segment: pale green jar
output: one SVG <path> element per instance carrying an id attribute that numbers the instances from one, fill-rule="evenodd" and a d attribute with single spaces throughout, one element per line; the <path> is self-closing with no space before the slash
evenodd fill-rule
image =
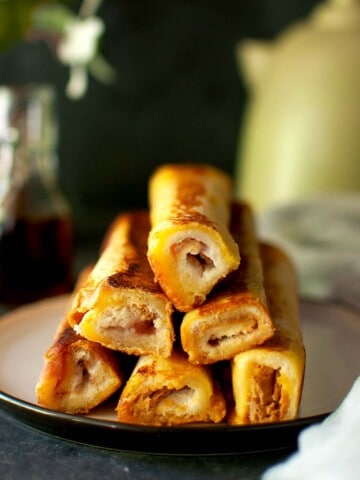
<path id="1" fill-rule="evenodd" d="M 360 2 L 355 0 L 333 0 L 322 3 L 312 11 L 308 19 L 292 25 L 271 43 L 250 40 L 239 43 L 237 54 L 241 73 L 249 88 L 250 97 L 239 139 L 236 163 L 236 187 L 238 196 L 247 200 L 259 211 L 299 199 L 327 194 L 360 190 Z"/>

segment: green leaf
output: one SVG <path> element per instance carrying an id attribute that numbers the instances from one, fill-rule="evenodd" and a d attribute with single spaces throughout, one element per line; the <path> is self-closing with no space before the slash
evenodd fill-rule
<path id="1" fill-rule="evenodd" d="M 12 44 L 21 40 L 24 36 L 31 22 L 32 10 L 35 2 L 31 2 L 24 0 L 2 0 L 0 3 L 0 47 L 2 50 L 9 47 Z"/>
<path id="2" fill-rule="evenodd" d="M 69 4 L 74 2 L 70 0 L 47 1 L 45 0 L 0 0 L 0 50 L 4 50 L 12 46 L 12 45 L 25 39 L 27 33 L 33 25 L 35 14 L 38 8 L 45 5 L 57 7 L 61 4 Z M 57 20 L 54 21 L 59 22 L 59 15 Z M 60 13 L 61 8 L 57 9 Z"/>
<path id="3" fill-rule="evenodd" d="M 55 33 L 63 33 L 65 25 L 68 24 L 69 20 L 74 17 L 74 13 L 67 7 L 58 3 L 54 3 L 56 4 L 47 5 L 37 9 L 34 13 L 32 23 L 32 27 L 35 31 Z"/>

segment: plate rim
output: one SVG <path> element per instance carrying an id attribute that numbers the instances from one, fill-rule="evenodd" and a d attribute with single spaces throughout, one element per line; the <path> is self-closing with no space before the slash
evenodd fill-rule
<path id="1" fill-rule="evenodd" d="M 125 423 L 58 412 L 40 406 L 15 397 L 0 390 L 0 405 L 6 413 L 22 423 L 37 430 L 55 437 L 87 445 L 126 452 L 168 455 L 225 455 L 251 453 L 296 448 L 298 435 L 306 427 L 322 421 L 330 415 L 331 411 L 315 415 L 277 422 L 247 425 L 211 424 L 187 424 L 171 426 L 145 426 Z M 210 433 L 218 441 L 215 445 L 208 441 Z M 284 435 L 275 435 L 274 431 L 281 431 Z M 93 430 L 99 435 L 92 435 Z M 192 441 L 188 442 L 190 433 Z"/>

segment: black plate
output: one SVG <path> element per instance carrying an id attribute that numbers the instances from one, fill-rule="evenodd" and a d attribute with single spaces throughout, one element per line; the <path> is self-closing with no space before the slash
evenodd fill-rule
<path id="1" fill-rule="evenodd" d="M 198 454 L 217 455 L 254 452 L 268 450 L 274 450 L 295 447 L 299 432 L 308 425 L 318 422 L 325 418 L 326 414 L 303 418 L 296 420 L 269 424 L 246 426 L 231 426 L 223 424 L 213 425 L 207 425 L 163 427 L 146 427 L 122 424 L 117 422 L 96 419 L 59 413 L 27 403 L 0 392 L 0 401 L 3 409 L 26 424 L 47 433 L 80 443 L 125 451 L 159 454 L 193 455 Z"/>
<path id="2" fill-rule="evenodd" d="M 311 424 L 322 421 L 330 412 L 338 406 L 358 375 L 360 363 L 360 319 L 358 314 L 342 306 L 304 301 L 301 305 L 304 336 L 307 353 L 307 362 L 303 395 L 299 418 L 291 421 L 246 426 L 214 425 L 210 424 L 163 427 L 134 426 L 116 422 L 112 402 L 107 403 L 87 416 L 79 416 L 59 413 L 37 406 L 34 397 L 34 387 L 41 367 L 42 357 L 52 338 L 55 327 L 66 306 L 67 296 L 18 309 L 0 319 L 0 406 L 5 411 L 27 425 L 46 433 L 69 440 L 105 448 L 144 453 L 188 455 L 203 454 L 234 454 L 296 447 L 299 432 Z"/>

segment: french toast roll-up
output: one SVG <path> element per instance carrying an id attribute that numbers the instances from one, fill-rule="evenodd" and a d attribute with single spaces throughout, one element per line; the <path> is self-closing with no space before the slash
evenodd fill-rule
<path id="1" fill-rule="evenodd" d="M 229 417 L 229 423 L 236 424 L 246 424 L 274 422 L 294 419 L 297 415 L 301 399 L 305 367 L 305 350 L 302 335 L 300 319 L 296 272 L 288 256 L 276 246 L 268 244 L 261 244 L 261 252 L 264 268 L 265 288 L 276 331 L 275 335 L 261 346 L 239 353 L 231 361 L 234 408 Z"/>
<path id="2" fill-rule="evenodd" d="M 214 379 L 212 372 L 207 366 L 196 366 L 189 363 L 183 352 L 174 350 L 171 356 L 167 358 L 148 356 L 141 356 L 123 389 L 116 409 L 119 421 L 126 423 L 145 425 L 176 425 L 201 422 L 220 423 L 226 415 L 226 404 L 220 388 Z"/>
<path id="3" fill-rule="evenodd" d="M 69 326 L 67 314 L 64 314 L 57 328 L 53 341 L 44 355 L 43 364 L 35 389 L 36 397 L 39 404 L 44 407 L 61 412 L 73 414 L 85 414 L 106 400 L 120 388 L 125 380 L 120 359 L 116 353 L 107 349 L 99 344 L 83 338 Z M 75 291 L 87 277 L 89 273 L 89 268 L 85 268 L 80 274 Z"/>
<path id="4" fill-rule="evenodd" d="M 230 209 L 233 193 L 232 178 L 217 168 L 207 165 L 177 164 L 166 164 L 156 169 L 149 181 L 149 201 L 151 225 L 148 244 L 148 258 L 156 279 L 178 311 L 185 312 L 203 303 L 206 297 L 213 287 L 230 272 L 238 267 L 240 260 L 238 248 L 229 231 Z"/>
<path id="5" fill-rule="evenodd" d="M 231 232 L 238 245 L 241 256 L 240 266 L 216 286 L 202 305 L 186 313 L 183 318 L 180 329 L 181 343 L 191 362 L 198 364 L 207 364 L 230 359 L 239 352 L 261 344 L 274 334 L 274 327 L 267 303 L 264 284 L 263 269 L 253 212 L 249 205 L 244 202 L 234 202 L 232 206 Z"/>
<path id="6" fill-rule="evenodd" d="M 172 320 L 173 306 L 160 287 L 154 280 L 154 276 L 147 259 L 147 240 L 150 226 L 148 213 L 143 209 L 120 214 L 109 227 L 104 244 L 98 259 L 85 284 L 79 291 L 70 309 L 69 320 L 76 331 L 89 340 L 97 342 L 108 348 L 120 351 L 130 355 L 157 355 L 166 357 L 171 354 L 175 335 Z"/>

